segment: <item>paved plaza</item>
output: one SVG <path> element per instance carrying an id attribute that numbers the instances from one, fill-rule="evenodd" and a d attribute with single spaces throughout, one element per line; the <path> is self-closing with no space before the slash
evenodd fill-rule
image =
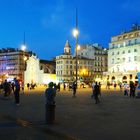
<path id="1" fill-rule="evenodd" d="M 20 106 L 16 106 L 14 103 L 14 98 L 12 97 L 4 99 L 2 94 L 0 94 L 0 140 L 138 140 L 140 137 L 140 99 L 135 99 L 124 96 L 122 92 L 118 90 L 114 91 L 113 89 L 109 91 L 103 90 L 100 98 L 101 102 L 100 104 L 95 104 L 95 100 L 91 98 L 91 89 L 86 88 L 84 89 L 80 89 L 78 90 L 76 98 L 72 98 L 72 91 L 62 91 L 57 93 L 56 100 L 56 119 L 55 124 L 51 125 L 45 124 L 45 104 L 44 89 L 30 90 L 26 90 L 25 93 L 20 95 Z"/>

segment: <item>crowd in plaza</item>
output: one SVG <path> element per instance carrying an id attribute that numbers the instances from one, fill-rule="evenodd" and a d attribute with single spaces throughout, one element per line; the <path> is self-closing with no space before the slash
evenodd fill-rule
<path id="1" fill-rule="evenodd" d="M 12 82 L 8 82 L 6 79 L 3 83 L 1 83 L 0 87 L 0 91 L 1 89 L 3 93 L 5 98 L 7 97 L 11 97 L 10 96 L 13 92 L 15 99 L 15 104 L 18 105 L 20 104 L 20 85 L 19 81 L 15 78 L 14 79 Z"/>
<path id="2" fill-rule="evenodd" d="M 108 81 L 107 84 L 106 89 L 109 90 L 110 90 L 112 85 L 113 89 L 114 87 L 114 91 L 118 88 L 119 88 L 121 92 L 123 90 L 124 91 L 124 95 L 127 96 L 133 97 L 134 99 L 134 97 L 139 98 L 140 96 L 140 84 L 137 82 L 133 83 L 135 82 L 131 81 L 130 80 L 129 85 L 127 82 L 121 83 L 121 82 L 117 84 L 115 82 L 112 84 L 110 84 Z"/>

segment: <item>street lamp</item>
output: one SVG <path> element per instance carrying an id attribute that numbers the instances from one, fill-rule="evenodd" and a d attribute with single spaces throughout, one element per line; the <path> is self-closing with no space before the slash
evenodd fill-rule
<path id="1" fill-rule="evenodd" d="M 78 71 L 78 51 L 80 47 L 79 48 L 78 42 L 78 38 L 79 32 L 76 26 L 76 29 L 73 30 L 73 35 L 76 39 L 76 46 L 75 50 L 76 56 L 76 87 L 77 85 L 78 76 L 77 78 Z"/>
<path id="2" fill-rule="evenodd" d="M 21 50 L 23 51 L 23 61 L 22 59 L 23 63 L 22 78 L 22 90 L 24 94 L 24 75 L 25 65 L 27 58 L 25 55 L 25 53 L 27 46 L 25 45 L 25 41 L 21 46 Z"/>
<path id="3" fill-rule="evenodd" d="M 21 45 L 21 50 L 24 51 L 26 50 L 26 45 L 24 44 Z"/>

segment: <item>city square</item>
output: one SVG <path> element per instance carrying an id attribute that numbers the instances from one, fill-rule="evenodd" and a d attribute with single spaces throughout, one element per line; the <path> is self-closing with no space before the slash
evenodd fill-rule
<path id="1" fill-rule="evenodd" d="M 3 0 L 0 4 L 0 15 L 1 19 L 0 26 L 0 114 L 0 140 L 138 140 L 140 136 L 139 134 L 140 128 L 140 15 L 140 0 L 134 0 L 133 1 L 127 0 L 107 1 L 101 0 L 41 0 Z"/>
<path id="2" fill-rule="evenodd" d="M 139 123 L 140 113 L 139 111 L 140 107 L 140 103 L 139 99 L 135 98 L 131 98 L 128 96 L 124 96 L 124 93 L 117 88 L 116 92 L 112 87 L 110 90 L 102 89 L 102 94 L 100 98 L 101 102 L 100 104 L 95 104 L 94 98 L 91 98 L 92 91 L 91 88 L 84 88 L 78 89 L 75 99 L 72 95 L 72 91 L 66 90 L 67 91 L 62 90 L 56 94 L 56 108 L 55 123 L 51 125 L 45 123 L 45 98 L 44 93 L 45 87 L 32 90 L 28 90 L 26 89 L 24 94 L 20 93 L 20 106 L 15 106 L 13 97 L 8 98 L 4 98 L 2 92 L 0 95 L 0 104 L 1 108 L 0 113 L 0 136 L 2 140 L 18 140 L 18 139 L 31 140 L 45 139 L 54 140 L 62 139 L 69 140 L 105 140 L 109 139 L 118 140 L 122 139 L 135 140 L 139 139 L 139 130 L 140 128 Z"/>

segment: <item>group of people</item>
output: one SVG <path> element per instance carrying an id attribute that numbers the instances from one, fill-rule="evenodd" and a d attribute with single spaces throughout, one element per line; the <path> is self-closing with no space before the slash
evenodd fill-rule
<path id="1" fill-rule="evenodd" d="M 124 95 L 128 96 L 129 94 L 130 98 L 133 97 L 134 98 L 136 96 L 135 93 L 137 86 L 137 84 L 133 84 L 135 83 L 131 81 L 129 85 L 126 83 L 124 85 Z"/>
<path id="2" fill-rule="evenodd" d="M 35 87 L 37 87 L 36 83 L 30 83 L 32 84 L 28 83 L 27 84 L 27 88 L 31 90 L 31 89 L 35 89 Z"/>
<path id="3" fill-rule="evenodd" d="M 1 89 L 3 89 L 4 94 L 3 92 L 5 98 L 6 97 L 7 97 L 11 95 L 11 93 L 14 93 L 15 101 L 16 105 L 19 105 L 19 99 L 20 85 L 19 81 L 15 78 L 14 79 L 12 82 L 8 82 L 7 80 L 3 81 L 5 82 L 1 84 Z"/>

